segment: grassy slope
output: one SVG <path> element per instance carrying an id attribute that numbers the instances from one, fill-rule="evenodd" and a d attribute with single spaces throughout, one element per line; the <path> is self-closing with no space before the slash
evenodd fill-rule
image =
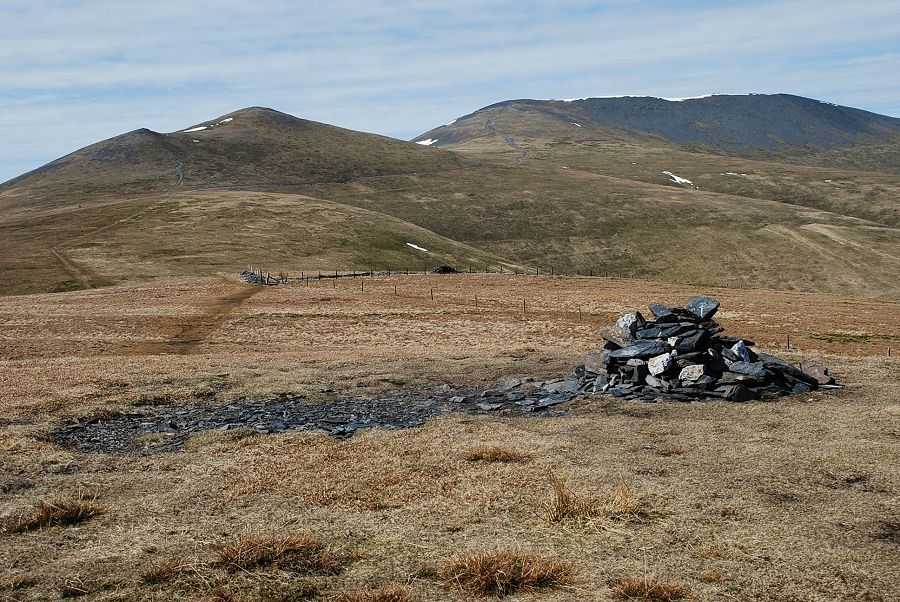
<path id="1" fill-rule="evenodd" d="M 260 110 L 236 113 L 234 121 L 199 132 L 157 136 L 181 158 L 182 185 L 175 188 L 172 169 L 143 193 L 114 195 L 110 174 L 125 175 L 109 166 L 131 155 L 114 152 L 110 163 L 93 161 L 103 178 L 84 170 L 84 185 L 59 188 L 76 167 L 43 170 L 29 188 L 25 178 L 0 190 L 0 275 L 4 294 L 96 286 L 129 279 L 234 269 L 252 262 L 271 270 L 413 268 L 407 241 L 443 252 L 441 261 L 462 266 L 507 261 L 555 271 L 648 276 L 673 281 L 804 290 L 850 291 L 863 295 L 900 297 L 897 217 L 900 180 L 890 175 L 816 168 L 687 152 L 612 130 L 589 132 L 565 122 L 554 123 L 553 141 L 536 136 L 547 123 L 509 109 L 495 115 L 488 130 L 482 118 L 465 118 L 454 126 L 472 131 L 457 153 L 347 131 Z M 669 185 L 664 169 L 693 180 L 700 190 Z M 278 191 L 276 195 L 222 190 L 237 188 Z M 164 167 L 148 159 L 145 171 Z M 146 183 L 141 171 L 132 185 Z M 513 146 L 497 132 L 513 135 Z"/>
<path id="2" fill-rule="evenodd" d="M 863 220 L 776 202 L 641 183 L 563 167 L 534 158 L 517 167 L 429 175 L 426 189 L 418 178 L 403 177 L 344 186 L 316 186 L 315 194 L 398 216 L 442 235 L 531 266 L 568 272 L 648 276 L 674 281 L 724 285 L 836 291 L 849 290 L 860 294 L 896 296 L 900 293 L 896 276 L 899 263 L 900 231 Z"/>
<path id="3" fill-rule="evenodd" d="M 430 135 L 447 140 L 461 139 L 446 147 L 472 155 L 510 151 L 515 152 L 496 132 L 507 134 L 533 158 L 543 158 L 564 165 L 622 178 L 657 184 L 669 184 L 662 171 L 671 171 L 689 179 L 702 189 L 811 207 L 862 218 L 895 227 L 900 225 L 900 175 L 877 172 L 878 162 L 841 160 L 839 166 L 808 166 L 768 159 L 713 154 L 703 149 L 672 145 L 651 137 L 585 123 L 580 128 L 572 122 L 550 116 L 533 108 L 512 106 L 486 110 L 456 122 L 452 127 L 435 129 Z M 865 155 L 866 146 L 827 151 L 841 156 Z M 861 165 L 870 165 L 867 171 L 853 171 Z M 724 176 L 728 171 L 750 176 Z M 806 153 L 811 157 L 820 151 Z"/>
<path id="4" fill-rule="evenodd" d="M 336 203 L 296 195 L 244 192 L 195 192 L 149 199 L 150 209 L 133 219 L 128 219 L 98 233 L 84 236 L 65 245 L 64 249 L 77 263 L 116 281 L 143 280 L 166 274 L 206 274 L 220 270 L 235 271 L 248 264 L 262 266 L 272 273 L 343 269 L 418 270 L 443 265 L 469 266 L 498 265 L 502 260 L 414 225 L 383 214 Z M 409 248 L 407 242 L 423 247 L 428 253 Z"/>

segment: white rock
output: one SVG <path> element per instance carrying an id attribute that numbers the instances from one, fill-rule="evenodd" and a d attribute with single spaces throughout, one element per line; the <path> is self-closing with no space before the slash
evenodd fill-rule
<path id="1" fill-rule="evenodd" d="M 616 326 L 632 334 L 636 333 L 637 327 L 637 316 L 633 313 L 629 313 L 621 316 L 616 322 Z"/>
<path id="2" fill-rule="evenodd" d="M 653 376 L 659 376 L 671 367 L 672 363 L 672 357 L 670 353 L 664 353 L 666 354 L 659 355 L 649 359 L 647 363 L 649 371 Z"/>
<path id="3" fill-rule="evenodd" d="M 679 374 L 679 380 L 686 381 L 695 381 L 702 377 L 705 373 L 705 366 L 702 364 L 696 364 L 684 367 Z"/>
<path id="4" fill-rule="evenodd" d="M 748 363 L 751 361 L 748 349 L 743 341 L 739 341 L 731 347 L 731 351 L 741 358 L 741 360 Z"/>

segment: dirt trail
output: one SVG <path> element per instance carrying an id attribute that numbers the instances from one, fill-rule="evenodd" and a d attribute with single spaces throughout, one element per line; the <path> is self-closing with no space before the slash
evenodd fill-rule
<path id="1" fill-rule="evenodd" d="M 91 276 L 54 247 L 50 247 L 49 251 L 58 261 L 61 265 L 64 271 L 83 288 L 90 288 L 90 284 Z"/>
<path id="2" fill-rule="evenodd" d="M 529 157 L 529 151 L 518 144 L 512 136 L 496 127 L 494 117 L 489 117 L 485 123 L 485 129 L 500 136 L 509 146 L 521 153 L 521 156 L 517 159 L 516 164 L 520 164 Z"/>
<path id="3" fill-rule="evenodd" d="M 246 300 L 264 290 L 265 287 L 241 283 L 238 289 L 220 298 L 213 300 L 210 304 L 203 308 L 203 312 L 198 316 L 191 317 L 187 325 L 183 326 L 163 344 L 154 344 L 155 350 L 148 353 L 166 353 L 183 355 L 191 353 L 196 347 L 204 342 L 229 319 L 230 315 Z"/>

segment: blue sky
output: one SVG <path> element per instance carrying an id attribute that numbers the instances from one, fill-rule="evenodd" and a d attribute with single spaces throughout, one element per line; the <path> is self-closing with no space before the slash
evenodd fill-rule
<path id="1" fill-rule="evenodd" d="M 569 98 L 622 94 L 680 97 L 709 93 L 788 92 L 900 117 L 900 3 L 896 0 L 836 1 L 822 0 L 740 1 L 680 0 L 663 1 L 611 0 L 598 2 L 517 0 L 320 1 L 115 0 L 2 0 L 0 59 L 0 182 L 83 146 L 142 126 L 167 133 L 251 105 L 268 106 L 305 118 L 406 139 L 493 102 L 513 98 Z"/>

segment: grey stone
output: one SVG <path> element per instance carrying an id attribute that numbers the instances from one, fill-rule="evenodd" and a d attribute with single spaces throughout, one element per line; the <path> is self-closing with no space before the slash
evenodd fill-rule
<path id="1" fill-rule="evenodd" d="M 719 301 L 707 296 L 695 296 L 690 299 L 683 309 L 692 314 L 701 320 L 708 320 L 714 315 L 720 306 Z"/>
<path id="2" fill-rule="evenodd" d="M 702 364 L 695 364 L 684 367 L 679 374 L 679 380 L 686 381 L 695 381 L 700 378 L 705 374 L 705 366 Z"/>
<path id="3" fill-rule="evenodd" d="M 600 329 L 599 333 L 602 338 L 620 348 L 628 346 L 633 340 L 632 332 L 617 326 L 610 327 L 605 327 Z"/>
<path id="4" fill-rule="evenodd" d="M 571 393 L 578 392 L 581 387 L 581 382 L 578 380 L 567 380 L 543 385 L 543 390 L 549 394 L 566 393 Z"/>
<path id="5" fill-rule="evenodd" d="M 625 363 L 629 366 L 635 367 L 642 366 L 646 365 L 648 363 L 643 360 L 636 358 L 631 358 Z"/>
<path id="6" fill-rule="evenodd" d="M 747 363 L 751 362 L 750 354 L 749 350 L 742 340 L 736 343 L 732 346 L 730 350 L 739 360 Z"/>
<path id="7" fill-rule="evenodd" d="M 610 353 L 610 357 L 618 359 L 641 358 L 649 358 L 669 351 L 669 345 L 663 342 L 652 340 L 639 340 L 623 348 Z"/>
<path id="8" fill-rule="evenodd" d="M 655 317 L 660 318 L 664 318 L 675 315 L 674 313 L 670 308 L 663 304 L 658 302 L 653 302 L 648 305 L 650 311 Z"/>
<path id="9" fill-rule="evenodd" d="M 570 401 L 572 397 L 570 395 L 562 394 L 558 394 L 556 395 L 551 395 L 543 398 L 537 401 L 536 406 L 542 408 L 549 407 Z"/>
<path id="10" fill-rule="evenodd" d="M 709 386 L 715 383 L 716 381 L 711 375 L 705 374 L 695 381 L 698 386 L 705 387 Z"/>
<path id="11" fill-rule="evenodd" d="M 647 363 L 650 374 L 654 376 L 659 376 L 665 373 L 672 365 L 672 357 L 671 353 L 665 353 L 650 358 Z"/>
<path id="12" fill-rule="evenodd" d="M 677 335 L 685 330 L 685 327 L 679 324 L 666 324 L 662 325 L 654 325 L 637 331 L 635 336 L 639 339 L 665 339 Z"/>
<path id="13" fill-rule="evenodd" d="M 607 370 L 609 359 L 609 350 L 601 350 L 599 351 L 592 351 L 585 354 L 584 363 L 585 368 L 599 374 L 606 372 Z"/>
<path id="14" fill-rule="evenodd" d="M 834 379 L 830 376 L 826 367 L 818 363 L 814 362 L 805 361 L 800 363 L 800 368 L 803 372 L 816 380 L 821 385 L 828 385 L 834 383 Z"/>
<path id="15" fill-rule="evenodd" d="M 515 388 L 521 386 L 523 380 L 516 378 L 513 378 L 506 380 L 500 388 L 500 390 L 506 392 L 510 391 Z"/>
<path id="16" fill-rule="evenodd" d="M 725 359 L 731 362 L 744 361 L 741 356 L 737 355 L 731 348 L 723 348 L 721 351 L 721 356 Z"/>
<path id="17" fill-rule="evenodd" d="M 633 313 L 629 313 L 621 316 L 616 323 L 616 327 L 628 332 L 632 336 L 641 325 L 643 318 L 639 318 L 639 314 Z"/>
<path id="18" fill-rule="evenodd" d="M 729 401 L 740 402 L 744 402 L 752 400 L 756 398 L 756 394 L 752 390 L 741 384 L 732 385 L 730 392 L 729 390 L 726 397 Z"/>
<path id="19" fill-rule="evenodd" d="M 478 408 L 484 411 L 493 411 L 502 408 L 504 404 L 500 403 L 491 403 L 481 402 L 477 404 Z"/>
<path id="20" fill-rule="evenodd" d="M 645 376 L 645 383 L 651 387 L 658 389 L 661 391 L 667 391 L 671 390 L 671 386 L 668 382 L 651 375 Z"/>
<path id="21" fill-rule="evenodd" d="M 708 333 L 702 330 L 698 330 L 696 331 L 679 336 L 679 341 L 674 346 L 677 351 L 693 351 L 699 348 L 704 341 L 709 337 Z"/>
<path id="22" fill-rule="evenodd" d="M 767 376 L 762 362 L 753 363 L 741 361 L 731 363 L 728 368 L 730 372 L 731 372 L 757 378 L 761 378 Z"/>

